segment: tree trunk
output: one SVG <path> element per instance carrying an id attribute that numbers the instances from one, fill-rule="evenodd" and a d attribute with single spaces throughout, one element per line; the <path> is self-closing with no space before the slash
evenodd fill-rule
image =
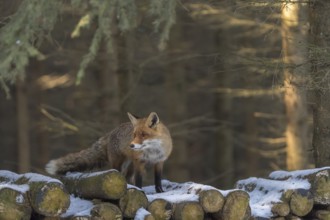
<path id="1" fill-rule="evenodd" d="M 18 138 L 17 136 L 18 142 L 18 172 L 22 173 L 30 171 L 30 149 L 29 130 L 30 132 L 29 125 L 29 119 L 28 100 L 27 87 L 26 83 L 22 79 L 18 77 L 16 83 L 16 93 L 17 115 L 17 126 Z"/>
<path id="2" fill-rule="evenodd" d="M 330 123 L 330 99 L 329 76 L 329 55 L 330 37 L 329 39 L 330 32 L 329 28 L 330 22 L 330 16 L 329 12 L 330 8 L 330 2 L 327 0 L 318 0 L 313 2 L 310 13 L 311 17 L 311 32 L 313 44 L 318 46 L 312 54 L 313 62 L 312 60 L 313 68 L 313 79 L 315 87 L 313 105 L 314 103 L 313 114 L 314 129 L 313 132 L 313 150 L 315 163 L 317 167 L 330 166 L 330 131 L 329 127 Z"/>
<path id="3" fill-rule="evenodd" d="M 167 103 L 169 120 L 177 123 L 187 118 L 186 105 L 186 89 L 185 70 L 183 66 L 182 62 L 176 62 L 168 64 L 168 70 L 166 76 L 166 93 Z M 188 139 L 184 136 L 176 136 L 173 134 L 175 137 L 173 150 L 169 162 L 169 178 L 173 179 L 177 181 L 187 181 L 189 178 L 189 169 L 187 168 L 188 160 L 188 156 L 187 145 L 186 140 Z M 182 39 L 182 32 L 180 26 L 176 25 L 173 31 L 174 36 L 173 38 L 169 43 L 169 50 L 174 53 L 177 49 L 177 42 L 172 40 L 174 39 Z"/>
<path id="4" fill-rule="evenodd" d="M 234 161 L 234 147 L 233 142 L 231 122 L 232 116 L 232 97 L 230 93 L 216 93 L 215 102 L 215 116 L 217 120 L 226 122 L 225 126 L 220 126 L 216 133 L 216 146 L 215 150 L 216 158 L 216 167 L 217 173 L 223 176 L 221 179 L 219 187 L 229 188 L 233 186 L 234 180 L 234 171 L 236 167 L 236 163 Z M 226 57 L 229 56 L 227 43 L 229 45 L 232 41 L 224 31 L 217 32 L 216 41 L 218 45 L 218 50 L 222 53 L 221 59 L 218 59 L 216 69 L 220 72 L 216 74 L 215 79 L 216 86 L 220 88 L 230 88 L 232 81 L 232 76 L 233 72 L 230 72 L 231 66 L 230 58 Z"/>
<path id="5" fill-rule="evenodd" d="M 306 87 L 306 77 L 310 69 L 310 65 L 308 63 L 307 35 L 308 27 L 308 4 L 300 0 L 293 3 L 284 2 L 282 10 L 282 39 L 283 61 L 285 66 L 284 73 L 284 81 L 285 91 L 284 100 L 286 109 L 287 123 L 286 133 L 287 143 L 287 168 L 291 170 L 306 168 L 307 162 L 308 130 L 307 116 L 306 95 L 305 85 Z"/>

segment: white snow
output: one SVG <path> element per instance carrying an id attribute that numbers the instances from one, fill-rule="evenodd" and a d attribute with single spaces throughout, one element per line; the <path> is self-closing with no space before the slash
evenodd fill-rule
<path id="1" fill-rule="evenodd" d="M 198 201 L 198 195 L 196 195 L 196 192 L 206 186 L 203 185 L 190 182 L 185 183 L 181 183 L 181 184 L 168 181 L 169 180 L 163 180 L 162 183 L 163 188 L 165 192 L 161 193 L 157 193 L 155 192 L 155 188 L 156 187 L 152 186 L 143 187 L 143 190 L 146 194 L 149 202 L 150 202 L 156 199 L 163 199 L 169 201 L 167 202 L 175 203 L 179 203 L 185 201 Z"/>
<path id="2" fill-rule="evenodd" d="M 79 198 L 72 195 L 70 195 L 70 205 L 67 211 L 60 216 L 64 218 L 66 217 L 77 216 L 90 216 L 90 212 L 94 206 L 92 202 L 90 201 Z"/>
<path id="3" fill-rule="evenodd" d="M 147 209 L 141 208 L 139 208 L 136 213 L 135 218 L 134 216 L 134 220 L 144 220 L 146 216 L 150 214 L 151 213 L 146 210 Z"/>
<path id="4" fill-rule="evenodd" d="M 19 174 L 6 170 L 0 170 L 1 176 L 2 177 L 6 178 L 5 179 L 4 181 L 13 181 L 17 180 L 20 176 Z"/>
<path id="5" fill-rule="evenodd" d="M 53 183 L 53 182 L 62 184 L 62 182 L 60 180 L 53 178 L 43 175 L 35 173 L 25 173 L 24 175 L 20 175 L 20 177 L 24 177 L 23 176 L 28 179 L 29 179 L 29 182 L 40 182 Z"/>
<path id="6" fill-rule="evenodd" d="M 272 180 L 260 178 L 252 177 L 247 179 L 238 181 L 237 186 L 241 189 L 245 190 L 249 193 L 250 197 L 250 204 L 253 217 L 254 216 L 269 218 L 273 216 L 271 209 L 273 203 L 280 202 L 282 194 L 286 191 L 292 189 L 310 189 L 310 183 L 305 179 L 300 179 L 292 178 L 285 180 Z M 256 186 L 253 190 L 243 186 L 244 184 L 254 185 Z"/>
<path id="7" fill-rule="evenodd" d="M 114 171 L 118 172 L 117 170 L 111 169 L 109 170 L 100 171 L 92 172 L 70 172 L 66 173 L 66 177 L 75 179 L 78 178 L 85 178 L 92 177 L 104 174 L 110 172 L 114 172 Z"/>
<path id="8" fill-rule="evenodd" d="M 315 173 L 328 169 L 330 169 L 330 167 L 321 167 L 323 168 L 308 169 L 304 170 L 290 171 L 275 171 L 270 174 L 269 177 L 273 179 L 277 179 L 298 178 L 302 178 L 311 174 Z"/>

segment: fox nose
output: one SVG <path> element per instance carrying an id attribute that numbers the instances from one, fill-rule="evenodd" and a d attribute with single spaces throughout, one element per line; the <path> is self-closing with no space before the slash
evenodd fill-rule
<path id="1" fill-rule="evenodd" d="M 131 144 L 130 147 L 133 148 L 136 146 L 133 144 Z"/>

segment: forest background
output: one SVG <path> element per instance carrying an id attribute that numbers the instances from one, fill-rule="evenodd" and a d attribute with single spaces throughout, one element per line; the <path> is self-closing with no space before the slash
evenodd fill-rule
<path id="1" fill-rule="evenodd" d="M 0 94 L 0 168 L 20 172 L 33 172 L 44 173 L 44 165 L 51 159 L 86 148 L 101 136 L 122 122 L 128 121 L 126 111 L 144 117 L 152 111 L 157 112 L 161 119 L 170 129 L 174 143 L 174 151 L 165 166 L 164 177 L 173 181 L 192 181 L 230 189 L 238 179 L 254 176 L 263 177 L 272 170 L 285 169 L 292 170 L 330 165 L 330 92 L 329 88 L 330 44 L 330 2 L 326 0 L 297 1 L 193 0 L 182 1 L 176 0 L 107 0 L 72 1 L 6 0 L 0 2 L 0 82 L 2 90 Z"/>

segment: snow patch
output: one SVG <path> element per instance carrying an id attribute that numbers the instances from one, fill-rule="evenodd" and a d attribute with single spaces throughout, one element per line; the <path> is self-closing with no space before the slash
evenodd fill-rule
<path id="1" fill-rule="evenodd" d="M 116 171 L 114 172 L 118 172 L 117 170 L 111 169 L 109 170 L 93 172 L 84 173 L 80 172 L 67 172 L 65 176 L 69 178 L 77 179 L 78 178 L 87 178 L 96 176 L 105 174 L 106 173 Z"/>
<path id="2" fill-rule="evenodd" d="M 252 177 L 247 179 L 238 181 L 236 185 L 240 189 L 245 190 L 250 196 L 250 203 L 252 214 L 252 216 L 256 216 L 260 217 L 269 218 L 273 216 L 271 209 L 272 205 L 277 202 L 281 202 L 281 197 L 283 194 L 283 192 L 294 189 L 310 189 L 311 186 L 308 180 L 291 178 L 285 181 L 273 180 L 266 179 L 260 178 Z"/>
<path id="3" fill-rule="evenodd" d="M 86 200 L 70 195 L 70 205 L 67 211 L 60 216 L 64 218 L 74 216 L 90 216 L 90 213 L 94 205 L 93 204 L 91 201 Z"/>
<path id="4" fill-rule="evenodd" d="M 16 191 L 18 191 L 24 194 L 29 190 L 29 186 L 26 184 L 19 185 L 10 183 L 0 183 L 0 190 L 4 188 L 7 188 L 12 189 Z"/>
<path id="5" fill-rule="evenodd" d="M 62 182 L 60 180 L 43 175 L 35 173 L 26 173 L 23 175 L 19 175 L 22 177 L 24 177 L 28 179 L 30 183 L 31 182 L 40 182 L 53 183 L 57 183 L 62 184 Z"/>
<path id="6" fill-rule="evenodd" d="M 135 218 L 134 216 L 134 220 L 144 220 L 147 215 L 148 217 L 149 213 L 150 215 L 151 213 L 147 211 L 147 210 L 143 208 L 139 208 L 136 213 Z"/>
<path id="7" fill-rule="evenodd" d="M 16 173 L 6 170 L 0 170 L 1 176 L 1 177 L 3 180 L 4 181 L 14 181 L 20 177 L 20 175 Z"/>
<path id="8" fill-rule="evenodd" d="M 143 190 L 146 194 L 149 202 L 151 202 L 156 199 L 163 199 L 171 203 L 178 203 L 186 201 L 198 201 L 199 198 L 196 192 L 201 190 L 204 187 L 209 187 L 200 184 L 192 183 L 194 182 L 180 183 L 182 184 L 178 183 L 171 182 L 167 180 L 163 180 L 162 183 L 163 188 L 165 192 L 160 193 L 156 193 L 155 191 L 155 187 L 151 186 L 143 187 Z"/>
<path id="9" fill-rule="evenodd" d="M 314 173 L 317 173 L 324 170 L 330 169 L 330 167 L 321 167 L 323 168 L 308 169 L 304 170 L 290 171 L 275 171 L 270 174 L 269 177 L 273 179 L 284 179 L 293 178 L 297 179 L 299 178 L 303 178 Z"/>

